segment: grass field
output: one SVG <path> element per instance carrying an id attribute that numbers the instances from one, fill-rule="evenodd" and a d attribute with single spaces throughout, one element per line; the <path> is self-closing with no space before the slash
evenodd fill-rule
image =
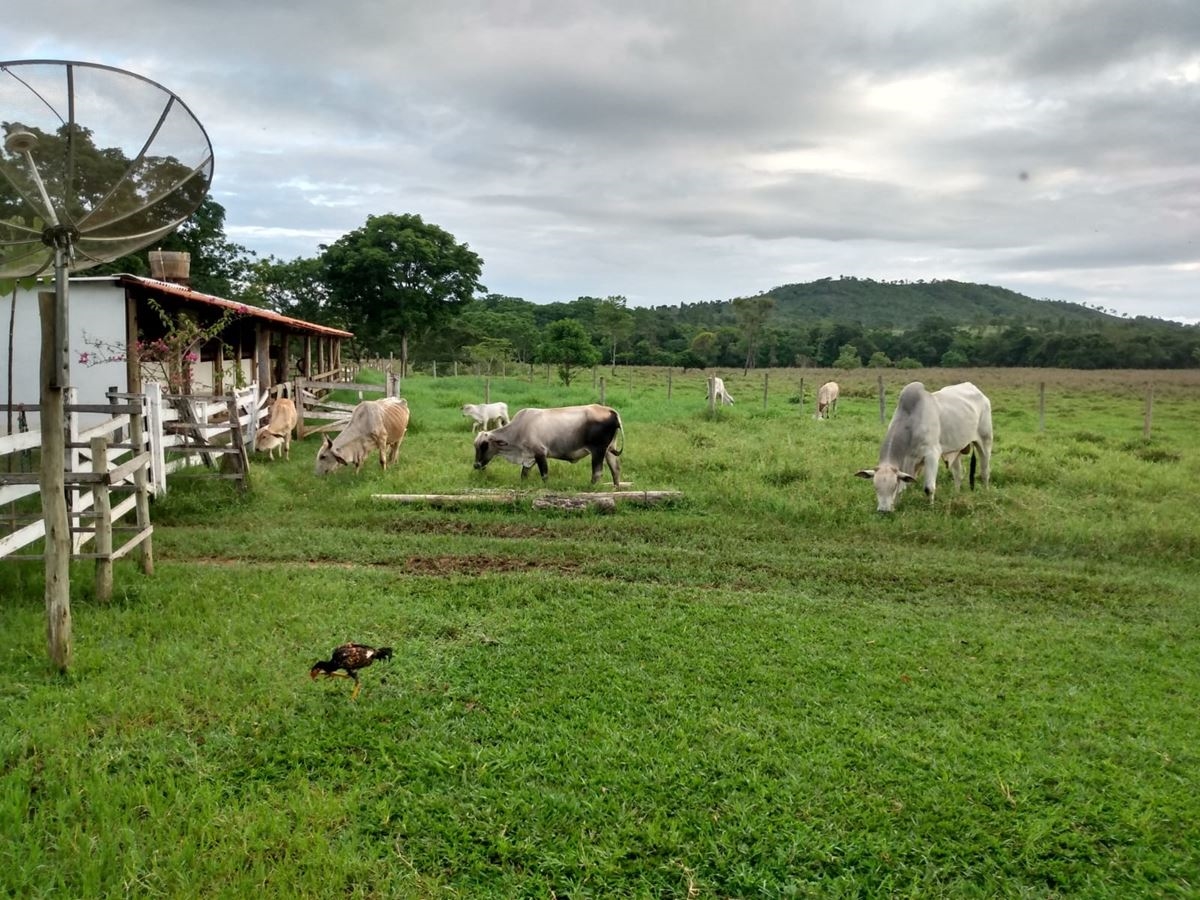
<path id="1" fill-rule="evenodd" d="M 0 896 L 109 897 L 1116 897 L 1197 896 L 1200 883 L 1200 372 L 931 371 L 885 374 L 890 405 L 909 376 L 934 388 L 969 377 L 992 397 L 996 434 L 992 489 L 956 494 L 943 470 L 935 505 L 910 489 L 891 516 L 876 515 L 872 485 L 851 475 L 876 461 L 881 433 L 875 371 L 845 373 L 838 417 L 814 422 L 811 395 L 831 373 L 771 370 L 763 404 L 763 373 L 722 373 L 737 404 L 709 417 L 701 374 L 662 371 L 600 372 L 625 424 L 624 476 L 637 489 L 682 491 L 676 504 L 603 513 L 531 510 L 527 497 L 512 505 L 448 510 L 381 502 L 370 495 L 521 488 L 517 468 L 500 460 L 473 472 L 470 428 L 458 406 L 484 400 L 481 378 L 407 379 L 412 422 L 396 468 L 313 477 L 316 437 L 293 444 L 291 462 L 256 460 L 248 499 L 219 482 L 180 480 L 154 506 L 156 575 L 120 563 L 113 603 L 92 600 L 88 566 L 73 568 L 74 668 L 63 677 L 47 662 L 39 566 L 0 562 Z M 395 658 L 366 669 L 356 702 L 346 680 L 309 681 L 308 667 L 346 639 L 394 646 Z M 491 379 L 491 396 L 515 409 L 595 400 L 590 373 L 566 391 L 542 375 Z M 587 490 L 588 467 L 550 462 L 550 489 Z M 1153 381 L 1153 432 L 1143 436 L 1147 383 Z"/>

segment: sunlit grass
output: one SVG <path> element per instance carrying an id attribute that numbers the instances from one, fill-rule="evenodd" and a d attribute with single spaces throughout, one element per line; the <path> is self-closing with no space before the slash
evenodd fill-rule
<path id="1" fill-rule="evenodd" d="M 379 502 L 371 494 L 543 488 L 500 460 L 477 473 L 461 403 L 483 401 L 484 379 L 411 377 L 403 385 L 414 421 L 394 469 L 312 475 L 316 438 L 293 444 L 291 462 L 256 460 L 248 498 L 221 482 L 182 481 L 154 505 L 156 575 L 119 564 L 112 604 L 94 602 L 86 565 L 73 567 L 75 666 L 62 677 L 46 663 L 38 565 L 0 563 L 0 632 L 6 636 L 0 715 L 0 895 L 25 896 L 781 896 L 1186 896 L 1200 883 L 1197 728 L 1200 520 L 1195 372 L 1156 385 L 1153 435 L 1142 438 L 1144 381 L 1100 373 L 962 372 L 993 396 L 997 438 L 993 489 L 956 494 L 943 471 L 935 505 L 910 491 L 890 518 L 875 514 L 871 487 L 852 472 L 875 461 L 881 431 L 873 372 L 847 373 L 838 418 L 813 422 L 811 392 L 832 373 L 771 372 L 764 410 L 762 373 L 720 372 L 738 403 L 709 416 L 700 372 L 673 373 L 669 402 L 664 371 L 598 371 L 625 424 L 624 476 L 638 489 L 682 491 L 674 505 L 600 513 L 532 512 L 527 502 L 454 511 Z M 344 680 L 310 682 L 308 666 L 348 639 L 395 646 L 396 658 L 364 670 L 357 702 Z M 537 374 L 491 380 L 491 397 L 516 408 L 595 400 L 590 373 L 566 391 Z M 588 467 L 551 462 L 551 490 L 590 491 Z M 1039 431 L 1038 384 L 1046 380 L 1046 429 Z M 789 402 L 805 377 L 806 406 Z M 908 378 L 891 372 L 888 397 Z"/>

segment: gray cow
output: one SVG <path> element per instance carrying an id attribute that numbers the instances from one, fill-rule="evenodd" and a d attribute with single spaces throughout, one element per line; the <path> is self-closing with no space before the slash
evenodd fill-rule
<path id="1" fill-rule="evenodd" d="M 943 458 L 947 463 L 958 489 L 962 481 L 962 456 L 971 452 L 970 486 L 974 489 L 976 457 L 979 461 L 981 483 L 987 487 L 990 475 L 990 460 L 993 438 L 990 401 L 976 386 L 968 382 L 948 386 L 930 394 L 920 382 L 912 382 L 904 387 L 882 443 L 877 467 L 859 470 L 856 476 L 872 479 L 876 490 L 879 512 L 892 512 L 899 493 L 924 469 L 924 490 L 932 503 L 935 495 L 938 464 Z"/>
<path id="2" fill-rule="evenodd" d="M 509 424 L 493 430 L 480 432 L 475 438 L 475 469 L 482 469 L 497 455 L 521 466 L 521 477 L 525 478 L 535 462 L 543 481 L 548 477 L 547 459 L 559 459 L 573 463 L 590 455 L 592 460 L 592 484 L 596 483 L 602 478 L 603 466 L 607 462 L 615 488 L 620 486 L 620 450 L 613 446 L 618 432 L 623 432 L 621 420 L 616 410 L 606 406 L 593 405 L 552 408 L 526 408 L 518 411 Z"/>

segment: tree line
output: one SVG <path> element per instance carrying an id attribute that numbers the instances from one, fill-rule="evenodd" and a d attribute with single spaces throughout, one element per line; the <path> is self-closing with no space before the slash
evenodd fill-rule
<path id="1" fill-rule="evenodd" d="M 194 289 L 354 332 L 351 352 L 363 357 L 395 357 L 406 368 L 458 362 L 496 372 L 505 364 L 552 364 L 567 383 L 578 369 L 601 363 L 705 368 L 942 366 L 946 367 L 1181 368 L 1200 365 L 1200 328 L 1148 318 L 1123 319 L 1074 306 L 1066 316 L 1052 301 L 1035 317 L 1026 310 L 1044 305 L 1028 298 L 1022 314 L 1001 313 L 963 323 L 941 313 L 903 324 L 840 320 L 833 306 L 819 318 L 805 318 L 793 300 L 804 286 L 790 285 L 759 296 L 673 306 L 633 307 L 619 294 L 542 304 L 489 292 L 481 282 L 483 260 L 464 243 L 417 215 L 379 214 L 308 259 L 261 258 L 224 238 L 224 208 L 209 198 L 194 218 L 161 246 L 192 252 Z M 888 290 L 906 290 L 904 286 L 848 279 L 838 289 L 869 291 L 867 303 L 887 305 Z M 112 271 L 144 272 L 143 258 L 128 257 L 106 267 Z M 987 286 L 953 285 L 957 295 Z"/>

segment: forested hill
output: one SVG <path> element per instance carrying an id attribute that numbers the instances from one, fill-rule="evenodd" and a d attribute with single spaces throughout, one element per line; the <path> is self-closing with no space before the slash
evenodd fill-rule
<path id="1" fill-rule="evenodd" d="M 867 327 L 912 327 L 931 317 L 943 318 L 957 325 L 988 325 L 1002 320 L 1051 323 L 1112 321 L 1115 317 L 1099 310 L 1063 301 L 1037 300 L 1002 287 L 946 280 L 925 282 L 881 282 L 847 277 L 779 287 L 770 292 L 777 300 L 777 316 L 781 319 L 831 319 L 860 322 Z"/>
<path id="2" fill-rule="evenodd" d="M 1116 322 L 1118 318 L 1100 310 L 1065 301 L 1037 300 L 1002 287 L 948 280 L 907 282 L 887 281 L 842 277 L 777 287 L 766 293 L 777 301 L 771 318 L 776 324 L 811 323 L 820 321 L 853 322 L 867 328 L 912 328 L 932 318 L 941 319 L 955 326 L 979 326 L 1018 322 L 1031 326 L 1061 327 L 1082 324 L 1099 325 Z M 689 310 L 711 304 L 688 304 Z M 729 300 L 710 305 L 728 307 Z"/>

